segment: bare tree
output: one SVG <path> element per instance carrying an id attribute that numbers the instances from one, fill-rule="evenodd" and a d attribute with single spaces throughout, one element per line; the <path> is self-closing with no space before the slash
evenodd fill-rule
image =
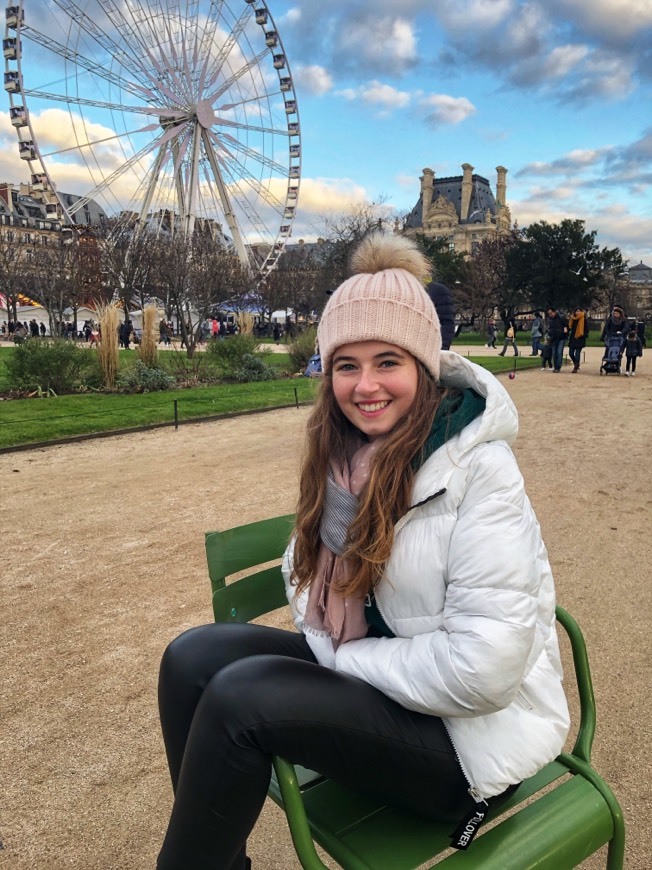
<path id="1" fill-rule="evenodd" d="M 25 293 L 28 287 L 29 261 L 31 254 L 21 243 L 22 237 L 9 230 L 0 233 L 0 288 L 6 299 L 9 319 L 15 322 L 17 318 L 17 310 L 20 303 L 20 296 Z"/>
<path id="2" fill-rule="evenodd" d="M 467 262 L 466 272 L 457 290 L 457 294 L 462 305 L 468 313 L 469 322 L 473 325 L 477 318 L 484 320 L 497 308 L 504 322 L 514 314 L 516 307 L 522 303 L 524 298 L 523 291 L 511 285 L 508 262 L 508 253 L 517 242 L 516 233 L 486 237 L 479 244 L 476 250 Z"/>
<path id="3" fill-rule="evenodd" d="M 285 249 L 279 260 L 276 269 L 268 275 L 262 285 L 258 288 L 257 295 L 258 303 L 269 320 L 274 310 L 293 309 L 295 322 L 301 317 L 308 319 L 313 311 L 319 307 L 320 300 L 318 288 L 320 267 L 319 254 L 320 246 L 300 243 Z"/>
<path id="4" fill-rule="evenodd" d="M 245 307 L 247 296 L 251 289 L 251 279 L 236 255 L 225 249 L 220 240 L 206 233 L 197 232 L 191 239 L 182 233 L 177 233 L 170 238 L 159 238 L 152 247 L 155 266 L 152 277 L 176 313 L 183 342 L 187 349 L 188 358 L 192 358 L 201 335 L 202 323 L 210 317 L 214 310 L 227 303 L 240 310 Z"/>
<path id="5" fill-rule="evenodd" d="M 27 276 L 30 296 L 42 304 L 48 312 L 51 335 L 59 334 L 61 325 L 64 320 L 64 310 L 72 307 L 74 324 L 77 319 L 77 311 L 81 304 L 94 305 L 103 304 L 100 267 L 100 253 L 94 233 L 86 228 L 67 227 L 54 236 L 41 236 L 43 244 L 34 247 L 28 263 Z"/>
<path id="6" fill-rule="evenodd" d="M 331 292 L 350 275 L 349 265 L 351 254 L 359 242 L 369 233 L 377 229 L 393 229 L 396 218 L 384 204 L 384 198 L 377 202 L 363 203 L 344 213 L 327 217 L 323 223 L 323 234 L 325 241 L 320 259 L 320 267 L 316 275 L 315 290 L 320 301 L 318 307 L 322 308 L 326 301 L 327 294 Z"/>
<path id="7" fill-rule="evenodd" d="M 102 271 L 109 290 L 109 297 L 115 296 L 120 300 L 126 321 L 129 317 L 129 310 L 137 303 L 143 308 L 149 296 L 156 246 L 156 236 L 151 229 L 124 215 L 107 222 L 102 229 L 98 240 L 101 254 Z"/>

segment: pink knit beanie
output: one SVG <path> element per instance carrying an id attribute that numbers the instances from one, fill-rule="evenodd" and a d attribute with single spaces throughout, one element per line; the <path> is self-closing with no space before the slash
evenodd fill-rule
<path id="1" fill-rule="evenodd" d="M 440 367 L 441 335 L 439 320 L 434 305 L 421 284 L 429 278 L 430 264 L 413 241 L 405 237 L 376 232 L 366 237 L 354 252 L 350 265 L 355 274 L 340 285 L 327 302 L 318 327 L 318 342 L 323 371 L 327 369 L 334 350 L 344 344 L 373 340 L 389 343 L 405 349 L 424 364 L 435 379 L 439 379 Z"/>

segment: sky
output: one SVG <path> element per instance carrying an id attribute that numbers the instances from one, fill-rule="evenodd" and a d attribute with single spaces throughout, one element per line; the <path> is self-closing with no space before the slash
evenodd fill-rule
<path id="1" fill-rule="evenodd" d="M 399 215 L 408 213 L 418 200 L 423 167 L 431 167 L 438 177 L 460 174 L 466 161 L 495 188 L 497 165 L 507 166 L 507 198 L 513 219 L 522 227 L 538 220 L 584 219 L 587 230 L 596 230 L 599 246 L 619 247 L 632 266 L 641 260 L 652 265 L 652 0 L 344 0 L 269 0 L 268 5 L 288 58 L 299 106 L 302 154 L 301 195 L 292 237 L 311 239 L 323 233 L 323 215 L 342 213 L 359 202 L 381 200 Z M 27 180 L 27 165 L 16 157 L 16 144 L 6 111 L 0 123 L 0 180 Z M 74 179 L 65 176 L 58 182 L 60 189 L 71 188 Z"/>

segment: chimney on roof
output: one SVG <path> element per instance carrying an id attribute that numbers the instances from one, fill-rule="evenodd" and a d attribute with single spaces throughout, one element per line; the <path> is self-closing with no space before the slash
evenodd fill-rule
<path id="1" fill-rule="evenodd" d="M 461 203 L 460 221 L 464 221 L 468 218 L 472 192 L 472 175 L 474 167 L 468 163 L 462 164 L 463 173 Z"/>
<path id="2" fill-rule="evenodd" d="M 422 177 L 420 179 L 421 183 L 422 201 L 422 225 L 425 225 L 426 220 L 432 201 L 434 185 L 434 173 L 432 169 L 428 168 L 424 168 Z"/>
<path id="3" fill-rule="evenodd" d="M 506 206 L 506 175 L 508 170 L 502 166 L 496 167 L 497 177 L 496 202 L 498 206 Z"/>

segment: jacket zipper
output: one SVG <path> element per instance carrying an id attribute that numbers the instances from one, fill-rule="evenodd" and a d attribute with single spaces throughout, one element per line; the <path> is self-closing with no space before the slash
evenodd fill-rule
<path id="1" fill-rule="evenodd" d="M 475 836 L 480 826 L 486 818 L 489 810 L 489 805 L 471 781 L 454 742 L 445 717 L 440 717 L 447 733 L 459 765 L 468 786 L 467 792 L 472 798 L 476 805 L 475 809 L 466 815 L 451 834 L 453 848 L 464 851 L 468 848 Z"/>

